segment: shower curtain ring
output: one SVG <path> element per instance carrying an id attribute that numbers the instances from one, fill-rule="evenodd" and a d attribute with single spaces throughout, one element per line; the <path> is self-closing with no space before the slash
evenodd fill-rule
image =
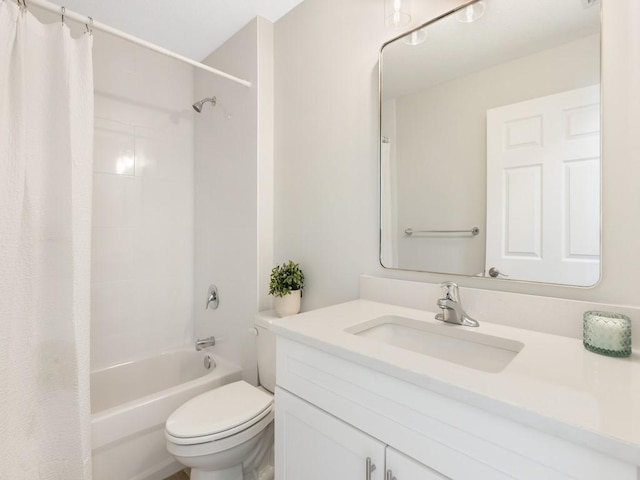
<path id="1" fill-rule="evenodd" d="M 66 10 L 64 6 L 61 6 L 61 21 L 63 25 L 65 21 L 65 12 Z"/>
<path id="2" fill-rule="evenodd" d="M 88 22 L 89 23 L 85 24 L 87 33 L 91 36 L 92 36 L 93 32 L 93 24 L 94 22 L 92 17 L 86 17 L 88 18 Z"/>

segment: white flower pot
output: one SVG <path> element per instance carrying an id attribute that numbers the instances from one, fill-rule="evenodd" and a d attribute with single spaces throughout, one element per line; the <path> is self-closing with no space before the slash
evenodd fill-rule
<path id="1" fill-rule="evenodd" d="M 274 306 L 277 313 L 279 317 L 284 317 L 292 315 L 299 313 L 301 306 L 301 290 L 293 290 L 286 295 L 282 297 L 274 296 Z"/>

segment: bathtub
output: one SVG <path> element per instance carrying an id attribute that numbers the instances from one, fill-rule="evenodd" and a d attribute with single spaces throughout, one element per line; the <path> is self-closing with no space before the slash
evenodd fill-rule
<path id="1" fill-rule="evenodd" d="M 164 435 L 164 424 L 169 415 L 184 402 L 205 391 L 241 379 L 241 370 L 209 353 L 184 349 L 173 351 L 91 372 L 92 446 L 93 480 L 161 480 L 178 471 L 181 467 L 166 451 Z M 204 365 L 207 354 L 213 361 L 208 370 Z"/>

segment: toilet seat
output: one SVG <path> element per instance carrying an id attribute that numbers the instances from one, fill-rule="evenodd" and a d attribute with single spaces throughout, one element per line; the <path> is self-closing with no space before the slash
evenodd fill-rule
<path id="1" fill-rule="evenodd" d="M 200 457 L 225 452 L 258 439 L 260 435 L 273 422 L 274 414 L 272 409 L 268 414 L 259 421 L 247 429 L 233 435 L 213 441 L 205 441 L 201 443 L 183 444 L 176 443 L 170 435 L 166 434 L 167 443 L 166 444 L 168 452 L 177 457 L 189 458 Z"/>
<path id="2" fill-rule="evenodd" d="M 215 389 L 200 395 L 187 402 L 175 411 L 166 422 L 165 434 L 167 441 L 175 445 L 193 445 L 222 440 L 238 434 L 261 422 L 261 429 L 272 420 L 273 397 L 261 390 L 243 381 L 238 381 Z M 267 420 L 269 416 L 267 423 L 260 420 Z"/>

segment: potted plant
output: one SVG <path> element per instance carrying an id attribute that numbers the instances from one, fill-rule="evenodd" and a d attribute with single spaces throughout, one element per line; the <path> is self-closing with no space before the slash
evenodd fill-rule
<path id="1" fill-rule="evenodd" d="M 296 314 L 300 311 L 301 294 L 304 284 L 304 274 L 300 269 L 298 264 L 290 261 L 274 267 L 271 272 L 269 288 L 269 294 L 274 296 L 274 304 L 276 312 L 280 317 Z"/>

